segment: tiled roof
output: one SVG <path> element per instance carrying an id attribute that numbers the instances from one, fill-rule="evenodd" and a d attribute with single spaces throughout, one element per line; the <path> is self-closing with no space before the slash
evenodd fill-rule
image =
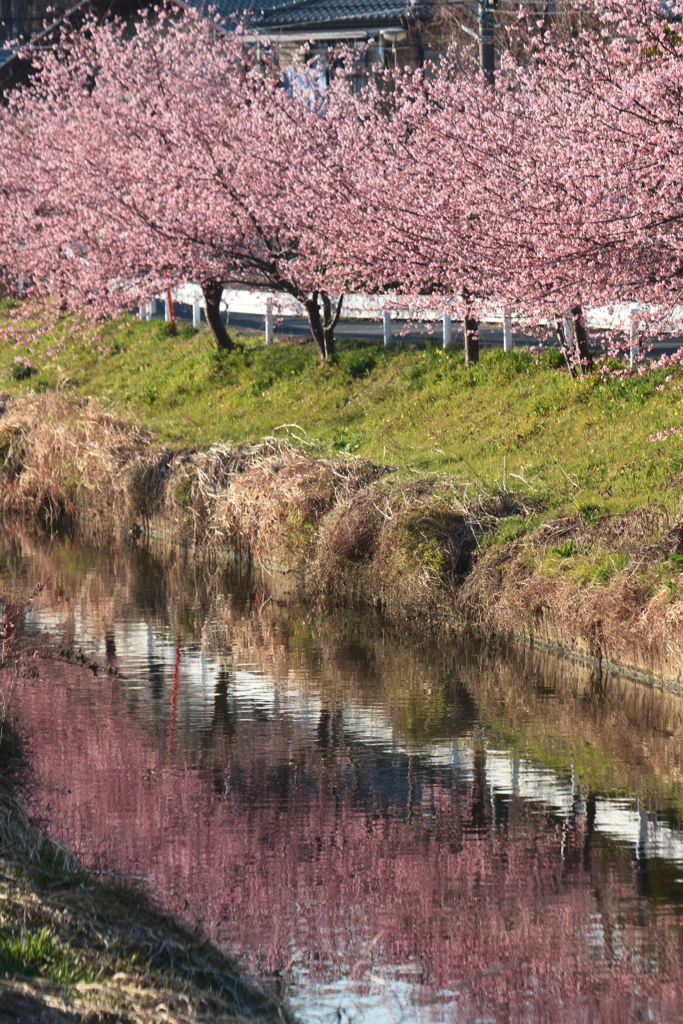
<path id="1" fill-rule="evenodd" d="M 203 0 L 183 0 L 186 4 L 202 11 L 212 6 L 220 19 L 227 22 L 243 14 L 254 27 L 271 28 L 276 27 L 291 28 L 315 25 L 319 27 L 344 25 L 350 27 L 357 25 L 395 23 L 409 11 L 416 11 L 422 4 L 411 4 L 409 0 L 332 0 L 253 0 L 215 0 L 210 4 Z"/>
<path id="2" fill-rule="evenodd" d="M 329 23 L 377 22 L 398 21 L 406 12 L 407 3 L 401 0 L 335 0 L 292 0 L 287 4 L 280 3 L 274 8 L 264 10 L 258 20 L 261 25 L 290 25 L 315 23 L 322 25 Z"/>

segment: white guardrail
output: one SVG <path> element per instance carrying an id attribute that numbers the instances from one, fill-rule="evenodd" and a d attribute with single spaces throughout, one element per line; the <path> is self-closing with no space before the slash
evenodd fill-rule
<path id="1" fill-rule="evenodd" d="M 341 318 L 383 321 L 384 345 L 391 344 L 394 322 L 406 321 L 442 323 L 444 348 L 451 343 L 453 316 L 441 309 L 425 307 L 418 310 L 398 307 L 396 295 L 349 293 L 344 296 Z M 675 306 L 664 313 L 652 307 L 623 302 L 584 311 L 585 323 L 589 329 L 630 331 L 634 336 L 647 320 L 660 320 L 658 327 L 661 333 L 683 334 L 683 306 Z M 273 341 L 275 319 L 284 316 L 306 317 L 305 309 L 299 301 L 287 294 L 243 289 L 224 289 L 220 310 L 263 316 L 267 345 Z M 483 323 L 503 326 L 504 350 L 512 349 L 512 323 L 523 328 L 526 321 L 522 315 L 515 316 L 498 309 L 488 309 L 479 317 Z M 173 301 L 192 306 L 194 327 L 199 327 L 204 303 L 201 288 L 195 284 L 187 284 L 173 290 Z M 140 307 L 140 319 L 146 319 L 156 314 L 156 299 Z M 165 305 L 165 317 L 170 320 L 170 309 L 167 296 L 163 294 L 158 297 Z"/>

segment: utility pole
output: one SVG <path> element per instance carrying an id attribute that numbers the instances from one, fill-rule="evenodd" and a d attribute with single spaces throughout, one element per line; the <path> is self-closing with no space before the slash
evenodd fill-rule
<path id="1" fill-rule="evenodd" d="M 478 0 L 477 18 L 479 27 L 479 44 L 480 66 L 489 85 L 494 85 L 495 69 L 494 28 L 494 8 L 495 0 Z"/>
<path id="2" fill-rule="evenodd" d="M 11 0 L 0 0 L 0 39 L 10 39 L 14 32 L 14 17 Z"/>
<path id="3" fill-rule="evenodd" d="M 479 47 L 480 67 L 489 86 L 493 87 L 495 83 L 494 11 L 496 0 L 477 0 L 477 14 L 478 30 L 476 34 L 469 26 L 461 25 L 462 29 L 478 41 Z M 479 361 L 479 321 L 469 314 L 468 303 L 469 293 L 465 286 L 462 295 L 465 305 L 465 313 L 463 324 L 465 363 L 467 367 Z"/>

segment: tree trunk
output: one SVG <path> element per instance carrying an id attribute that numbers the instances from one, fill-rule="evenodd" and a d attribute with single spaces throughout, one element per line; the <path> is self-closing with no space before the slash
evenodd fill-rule
<path id="1" fill-rule="evenodd" d="M 311 333 L 316 345 L 321 360 L 325 360 L 334 354 L 335 345 L 334 340 L 334 333 L 341 311 L 344 295 L 340 296 L 333 312 L 331 299 L 327 293 L 315 291 L 303 303 L 307 313 Z M 319 304 L 322 303 L 322 311 Z"/>
<path id="2" fill-rule="evenodd" d="M 582 312 L 582 305 L 577 305 L 564 317 L 556 317 L 556 333 L 572 376 L 575 377 L 585 371 L 591 371 L 593 367 L 593 360 L 588 348 L 588 339 Z M 568 330 L 571 330 L 571 337 L 568 337 Z M 565 330 L 565 321 L 568 325 Z"/>
<path id="3" fill-rule="evenodd" d="M 479 321 L 470 315 L 470 303 L 471 293 L 467 287 L 463 287 L 462 292 L 462 297 L 465 308 L 465 314 L 463 322 L 465 362 L 466 367 L 477 363 L 479 358 Z"/>
<path id="4" fill-rule="evenodd" d="M 579 347 L 573 311 L 564 315 L 556 317 L 555 326 L 557 336 L 568 367 L 573 378 L 577 377 L 582 371 L 582 359 Z"/>
<path id="5" fill-rule="evenodd" d="M 466 367 L 477 363 L 479 358 L 479 332 L 478 334 L 479 322 L 477 319 L 471 317 L 466 314 L 463 322 L 464 332 L 464 340 L 465 362 Z"/>
<path id="6" fill-rule="evenodd" d="M 572 308 L 571 312 L 574 319 L 575 336 L 581 362 L 583 369 L 589 372 L 593 370 L 593 360 L 588 347 L 588 338 L 583 315 L 582 306 L 579 304 Z"/>
<path id="7" fill-rule="evenodd" d="M 234 345 L 222 320 L 220 312 L 220 305 L 223 289 L 223 282 L 211 281 L 203 284 L 202 289 L 205 302 L 207 320 L 219 350 L 230 351 L 234 349 Z"/>

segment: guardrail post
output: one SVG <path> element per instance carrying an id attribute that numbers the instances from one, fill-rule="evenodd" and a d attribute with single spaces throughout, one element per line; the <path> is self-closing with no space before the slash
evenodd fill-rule
<path id="1" fill-rule="evenodd" d="M 201 304 L 199 299 L 194 299 L 192 306 L 192 321 L 194 329 L 199 329 L 201 325 Z"/>
<path id="2" fill-rule="evenodd" d="M 503 321 L 503 350 L 506 352 L 512 351 L 513 347 L 512 328 L 512 322 L 511 318 L 508 314 L 504 314 Z"/>
<path id="3" fill-rule="evenodd" d="M 452 344 L 452 320 L 450 315 L 444 312 L 443 317 L 443 348 L 446 349 Z"/>
<path id="4" fill-rule="evenodd" d="M 152 319 L 156 315 L 157 311 L 157 299 L 152 299 L 147 305 L 147 318 Z"/>
<path id="5" fill-rule="evenodd" d="M 265 325 L 265 344 L 268 346 L 273 345 L 274 337 L 274 326 L 272 305 L 272 301 L 269 297 L 266 302 Z"/>
<path id="6" fill-rule="evenodd" d="M 140 320 L 143 321 L 147 320 L 147 304 L 140 304 L 138 310 L 138 315 Z"/>
<path id="7" fill-rule="evenodd" d="M 389 347 L 392 342 L 393 333 L 390 310 L 383 310 L 383 341 L 385 347 Z"/>

